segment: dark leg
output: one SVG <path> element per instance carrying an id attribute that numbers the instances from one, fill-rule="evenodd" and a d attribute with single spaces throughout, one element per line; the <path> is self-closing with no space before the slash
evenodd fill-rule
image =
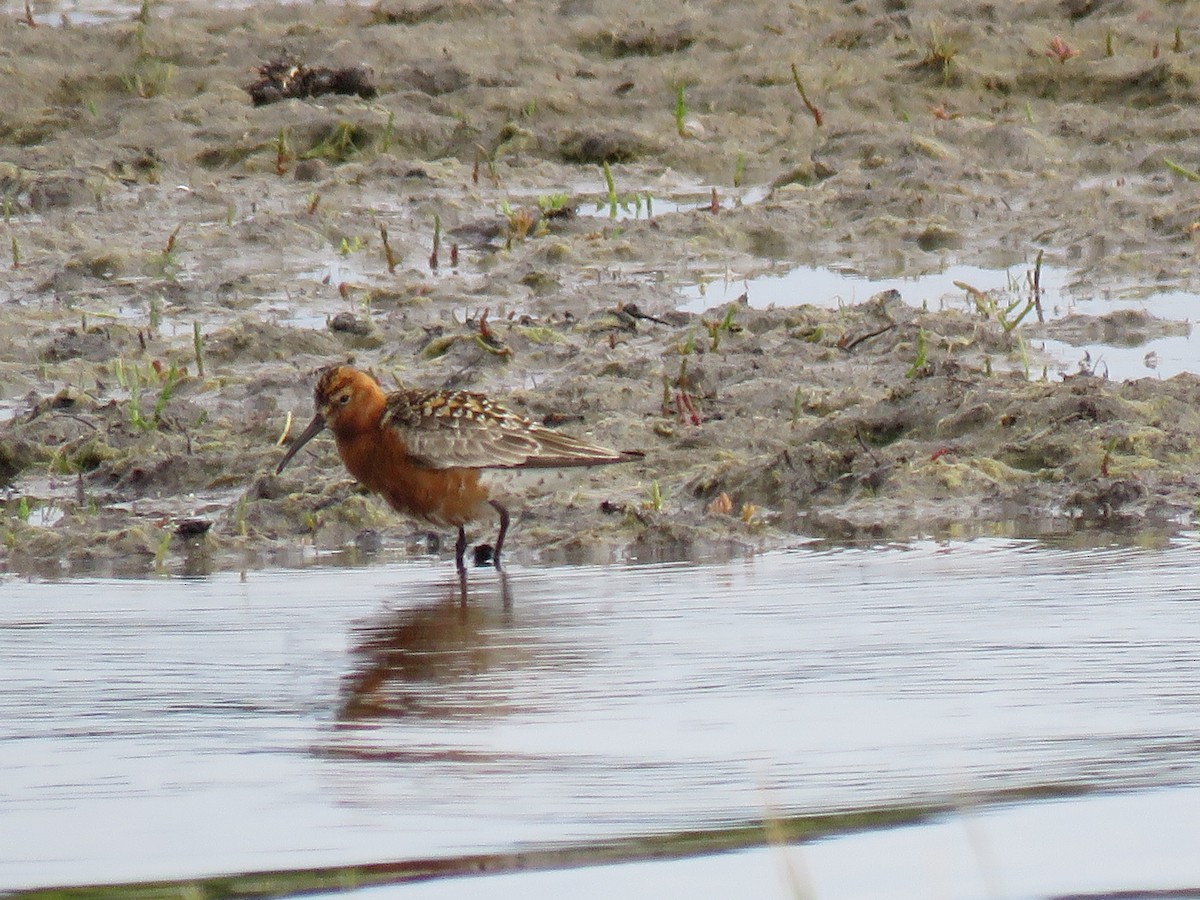
<path id="1" fill-rule="evenodd" d="M 498 573 L 500 584 L 503 614 L 502 621 L 504 625 L 512 625 L 513 621 L 512 617 L 513 605 L 513 601 L 507 573 L 501 570 Z"/>
<path id="2" fill-rule="evenodd" d="M 464 556 L 467 545 L 467 541 L 464 527 L 460 525 L 458 531 L 458 536 L 455 547 L 456 551 L 456 567 L 461 576 L 465 577 L 466 569 L 464 560 Z"/>
<path id="3" fill-rule="evenodd" d="M 498 513 L 500 520 L 500 526 L 494 549 L 493 562 L 494 566 L 497 570 L 501 570 L 501 553 L 506 534 L 509 526 L 510 518 L 508 511 L 503 505 L 494 500 L 489 500 L 489 502 Z"/>

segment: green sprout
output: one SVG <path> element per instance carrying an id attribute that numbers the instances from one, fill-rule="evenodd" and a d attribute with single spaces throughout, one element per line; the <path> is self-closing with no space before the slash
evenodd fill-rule
<path id="1" fill-rule="evenodd" d="M 275 173 L 281 176 L 287 173 L 288 163 L 294 159 L 294 154 L 288 143 L 288 135 L 286 127 L 281 127 L 273 141 L 275 152 Z"/>
<path id="2" fill-rule="evenodd" d="M 333 162 L 345 162 L 363 151 L 369 142 L 369 135 L 349 122 L 340 122 L 326 136 L 302 155 L 303 159 L 323 158 Z"/>
<path id="3" fill-rule="evenodd" d="M 569 207 L 570 203 L 570 194 L 566 192 L 557 192 L 546 195 L 540 195 L 537 199 L 537 205 L 544 215 L 553 215 L 561 212 Z"/>
<path id="4" fill-rule="evenodd" d="M 154 568 L 156 572 L 161 573 L 164 571 L 172 534 L 169 529 L 164 529 L 156 548 L 154 559 Z"/>
<path id="5" fill-rule="evenodd" d="M 918 332 L 917 347 L 916 357 L 912 365 L 906 373 L 906 378 L 913 378 L 917 376 L 925 366 L 927 361 L 927 347 L 926 334 L 923 328 L 920 328 Z"/>
<path id="6" fill-rule="evenodd" d="M 381 141 L 381 152 L 386 154 L 390 152 L 391 143 L 394 133 L 395 114 L 394 111 L 389 110 L 388 118 L 386 123 Z"/>
<path id="7" fill-rule="evenodd" d="M 161 295 L 154 295 L 149 302 L 149 330 L 153 333 L 157 332 L 161 324 L 163 305 L 163 299 Z"/>
<path id="8" fill-rule="evenodd" d="M 128 371 L 129 396 L 128 405 L 128 416 L 130 424 L 141 431 L 151 431 L 154 427 L 154 423 L 143 416 L 140 405 L 141 385 L 141 378 L 139 370 L 136 365 L 130 367 Z"/>
<path id="9" fill-rule="evenodd" d="M 740 326 L 736 326 L 733 320 L 737 305 L 730 303 L 721 322 L 705 322 L 705 327 L 709 330 L 711 341 L 711 351 L 716 352 L 719 348 L 720 332 L 732 332 L 740 330 Z"/>
<path id="10" fill-rule="evenodd" d="M 926 55 L 922 62 L 925 67 L 941 71 L 943 84 L 948 84 L 950 80 L 952 64 L 954 59 L 958 52 L 952 41 L 944 37 L 936 25 L 931 24 L 929 27 L 930 35 L 926 45 Z"/>
<path id="11" fill-rule="evenodd" d="M 154 408 L 153 417 L 155 423 L 161 421 L 163 413 L 173 394 L 180 372 L 177 366 L 172 362 L 164 377 L 164 383 Z"/>
<path id="12" fill-rule="evenodd" d="M 606 184 L 609 210 L 609 217 L 615 219 L 617 216 L 619 203 L 614 179 L 611 170 L 607 161 L 602 161 L 602 169 Z"/>
<path id="13" fill-rule="evenodd" d="M 1191 181 L 1200 182 L 1200 172 L 1186 167 L 1170 159 L 1164 159 L 1163 161 L 1167 168 Z"/>
<path id="14" fill-rule="evenodd" d="M 648 493 L 647 508 L 651 509 L 656 512 L 660 512 L 663 508 L 665 497 L 665 493 L 661 488 L 657 479 L 651 483 Z"/>
<path id="15" fill-rule="evenodd" d="M 204 338 L 198 321 L 193 321 L 193 346 L 197 369 L 198 376 L 203 378 L 205 374 L 203 359 L 203 350 Z"/>
<path id="16" fill-rule="evenodd" d="M 674 114 L 677 132 L 680 137 L 687 137 L 687 132 L 685 120 L 687 113 L 687 109 L 685 97 L 685 86 L 681 81 L 676 87 L 675 109 Z"/>

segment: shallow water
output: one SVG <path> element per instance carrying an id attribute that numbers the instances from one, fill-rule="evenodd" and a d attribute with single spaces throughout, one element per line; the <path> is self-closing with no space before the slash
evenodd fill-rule
<path id="1" fill-rule="evenodd" d="M 74 25 L 94 24 L 117 20 L 126 21 L 137 15 L 142 6 L 141 0 L 130 2 L 123 0 L 34 0 L 30 4 L 33 21 L 39 25 L 57 25 L 65 21 Z M 173 7 L 200 5 L 201 0 L 172 0 L 171 4 L 153 4 L 155 14 L 170 13 Z M 222 0 L 218 3 L 206 0 L 205 5 L 235 9 L 253 6 L 255 0 Z M 24 17 L 24 3 L 20 0 L 15 0 L 11 5 L 11 11 Z M 303 0 L 280 0 L 284 3 L 299 6 L 303 5 Z"/>
<path id="2" fill-rule="evenodd" d="M 251 572 L 191 580 L 3 582 L 0 613 L 0 765 L 6 773 L 0 810 L 0 889 L 447 857 L 567 842 L 697 831 L 853 809 L 989 805 L 1000 797 L 1017 810 L 1044 809 L 1021 796 L 1064 797 L 1200 784 L 1200 622 L 1195 539 L 1187 536 L 1158 551 L 1116 546 L 1073 550 L 1004 539 L 867 549 L 804 549 L 724 563 L 513 569 L 505 592 L 492 571 L 474 571 L 465 609 L 445 563 Z M 1155 814 L 1156 825 L 1194 832 L 1200 808 L 1179 802 Z M 672 875 L 702 889 L 704 866 Z M 819 896 L 845 896 L 832 875 Z M 1077 884 L 1093 889 L 1084 865 L 1077 864 Z"/>
<path id="3" fill-rule="evenodd" d="M 642 189 L 620 197 L 615 204 L 603 197 L 581 203 L 576 207 L 579 215 L 623 221 L 643 219 L 648 220 L 664 215 L 708 212 L 712 210 L 713 191 L 716 191 L 718 207 L 722 209 L 751 205 L 762 201 L 770 194 L 767 186 L 752 186 L 744 188 L 733 188 L 712 186 L 705 188 L 694 186 L 690 189 L 674 190 L 665 195 L 657 194 L 652 189 Z"/>
<path id="4" fill-rule="evenodd" d="M 474 883 L 442 879 L 421 884 L 365 889 L 354 894 L 357 900 L 424 900 L 485 895 L 492 900 L 535 896 L 579 898 L 644 897 L 685 900 L 696 897 L 817 898 L 857 900 L 927 900 L 932 897 L 1088 897 L 1126 900 L 1198 896 L 1198 891 L 1178 886 L 1200 884 L 1200 865 L 1194 850 L 1194 828 L 1200 791 L 1193 787 L 1038 803 L 982 811 L 968 809 L 935 822 L 832 838 L 798 846 L 767 846 L 691 858 L 496 875 Z"/>
<path id="5" fill-rule="evenodd" d="M 856 271 L 836 267 L 796 266 L 746 279 L 729 272 L 723 277 L 686 283 L 679 288 L 685 310 L 700 312 L 739 299 L 755 307 L 809 305 L 828 308 L 861 303 L 882 291 L 897 290 L 904 301 L 918 307 L 974 311 L 975 305 L 960 283 L 990 293 L 1000 307 L 1019 301 L 1014 316 L 1031 295 L 1031 265 L 994 269 L 956 264 L 932 272 L 888 278 L 869 278 Z M 1039 280 L 1047 322 L 1076 314 L 1099 316 L 1131 309 L 1173 322 L 1192 323 L 1200 313 L 1200 293 L 1166 285 L 1108 285 L 1099 287 L 1081 282 L 1069 270 L 1043 266 Z M 1131 347 L 1094 342 L 1073 345 L 1057 340 L 1029 338 L 1029 344 L 1045 351 L 1056 363 L 1049 374 L 1074 374 L 1082 368 L 1116 380 L 1156 377 L 1167 378 L 1183 372 L 1200 373 L 1200 338 L 1194 338 L 1189 327 L 1187 333 L 1150 339 Z M 1037 318 L 1031 311 L 1023 322 L 1032 324 Z"/>

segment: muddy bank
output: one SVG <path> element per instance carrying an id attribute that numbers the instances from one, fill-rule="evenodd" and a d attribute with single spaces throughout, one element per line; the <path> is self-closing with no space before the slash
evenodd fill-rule
<path id="1" fill-rule="evenodd" d="M 287 438 L 310 414 L 311 371 L 333 360 L 352 360 L 388 380 L 486 390 L 534 417 L 610 445 L 645 449 L 645 462 L 525 487 L 512 549 L 558 560 L 776 546 L 816 536 L 883 539 L 966 531 L 1170 530 L 1191 525 L 1198 472 L 1196 378 L 1112 383 L 1095 370 L 1064 380 L 1047 376 L 1035 339 L 1087 335 L 1133 345 L 1169 328 L 1149 317 L 1087 317 L 1042 325 L 966 295 L 962 310 L 921 311 L 922 296 L 883 296 L 853 307 L 758 310 L 736 303 L 698 316 L 679 312 L 681 284 L 792 264 L 841 264 L 877 276 L 934 271 L 952 260 L 994 267 L 1043 257 L 1095 284 L 1119 277 L 1194 289 L 1200 157 L 1185 139 L 1200 129 L 1200 38 L 1194 4 L 985 4 L 823 3 L 785 10 L 769 3 L 675 9 L 583 0 L 558 4 L 462 2 L 210 10 L 183 5 L 102 24 L 1 22 L 0 181 L 9 251 L 0 296 L 0 477 L 5 485 L 2 564 L 11 571 L 205 569 L 301 559 L 314 548 L 426 553 L 435 539 L 354 490 L 327 441 L 314 444 L 282 478 L 270 474 Z M 317 70 L 359 70 L 356 93 L 253 99 L 261 67 L 282 59 Z M 604 214 L 611 203 L 641 214 L 616 221 Z M 672 197 L 702 198 L 663 213 Z"/>

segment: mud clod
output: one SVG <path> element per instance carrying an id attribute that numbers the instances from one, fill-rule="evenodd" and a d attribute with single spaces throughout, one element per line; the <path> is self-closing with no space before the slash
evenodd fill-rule
<path id="1" fill-rule="evenodd" d="M 561 158 L 566 162 L 573 163 L 599 165 L 603 163 L 623 163 L 635 160 L 652 152 L 651 144 L 631 131 L 615 129 L 601 132 L 573 132 L 566 135 L 560 140 L 559 151 Z"/>
<path id="2" fill-rule="evenodd" d="M 657 27 L 642 23 L 617 31 L 603 31 L 584 37 L 580 43 L 584 50 L 617 58 L 631 56 L 656 56 L 677 53 L 690 47 L 696 39 L 693 29 L 686 23 L 678 23 Z"/>

